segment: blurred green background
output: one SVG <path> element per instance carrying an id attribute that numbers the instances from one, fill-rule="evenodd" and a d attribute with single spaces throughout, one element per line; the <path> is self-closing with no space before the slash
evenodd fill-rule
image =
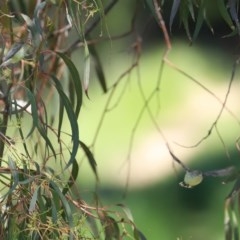
<path id="1" fill-rule="evenodd" d="M 143 33 L 142 27 L 149 18 L 148 8 L 143 7 L 136 26 L 136 32 L 123 39 L 104 41 L 99 43 L 97 48 L 104 65 L 107 82 L 109 87 L 118 80 L 119 76 L 129 68 L 134 60 L 134 52 L 133 45 L 136 41 L 138 33 L 142 40 L 142 51 L 139 64 L 131 73 L 121 80 L 111 101 L 110 110 L 104 113 L 104 119 L 94 146 L 94 153 L 97 161 L 100 178 L 100 187 L 99 191 L 103 203 L 111 205 L 121 202 L 128 206 L 132 213 L 136 224 L 148 239 L 176 239 L 181 240 L 224 239 L 224 201 L 232 187 L 232 183 L 223 185 L 221 179 L 206 178 L 200 185 L 192 189 L 186 189 L 179 186 L 179 182 L 183 181 L 184 172 L 175 164 L 176 169 L 161 137 L 148 115 L 146 110 L 135 132 L 130 161 L 127 160 L 129 151 L 131 136 L 144 103 L 139 86 L 140 81 L 147 98 L 154 90 L 158 80 L 162 57 L 165 47 L 161 32 L 153 20 L 149 20 L 147 27 Z M 171 66 L 165 64 L 162 75 L 160 89 L 151 102 L 150 106 L 154 114 L 156 121 L 166 136 L 177 157 L 191 168 L 203 170 L 211 170 L 226 167 L 230 165 L 237 165 L 239 156 L 234 143 L 239 136 L 239 122 L 225 109 L 217 125 L 222 141 L 214 129 L 210 136 L 197 147 L 188 148 L 179 145 L 192 146 L 207 134 L 212 124 L 216 119 L 222 106 L 216 99 L 213 93 L 223 101 L 227 91 L 234 61 L 234 50 L 231 44 L 232 39 L 223 39 L 217 34 L 213 35 L 204 27 L 196 43 L 190 46 L 183 29 L 176 27 L 172 34 L 172 49 L 167 58 L 187 74 L 199 82 L 212 93 L 205 90 L 189 77 L 185 76 Z M 92 72 L 89 93 L 90 99 L 85 98 L 79 122 L 81 140 L 91 145 L 95 136 L 101 116 L 111 93 L 103 94 L 94 72 Z M 105 27 L 97 29 L 94 34 L 98 37 L 102 32 L 112 37 L 129 30 L 134 10 L 135 2 L 127 1 L 120 1 L 115 8 L 107 17 L 103 23 Z M 95 180 L 87 162 L 83 159 L 79 184 L 85 198 L 89 198 L 95 186 Z M 230 93 L 227 106 L 237 117 L 239 113 L 239 84 L 234 80 Z M 77 62 L 81 50 L 74 55 Z M 216 28 L 220 29 L 216 18 Z"/>

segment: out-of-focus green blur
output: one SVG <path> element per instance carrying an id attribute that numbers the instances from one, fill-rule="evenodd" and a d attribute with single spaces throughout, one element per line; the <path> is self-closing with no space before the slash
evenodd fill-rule
<path id="1" fill-rule="evenodd" d="M 139 124 L 138 119 L 145 104 L 141 91 L 141 85 L 146 99 L 155 91 L 165 47 L 161 34 L 151 31 L 160 31 L 156 26 L 151 28 L 142 37 L 142 50 L 138 66 L 120 81 L 111 99 L 111 89 L 107 94 L 103 94 L 94 73 L 92 73 L 89 92 L 90 99 L 85 99 L 79 122 L 81 139 L 91 145 L 97 133 L 97 137 L 94 143 L 94 154 L 97 161 L 100 178 L 100 193 L 104 202 L 110 204 L 122 202 L 128 206 L 131 210 L 138 228 L 145 234 L 148 239 L 177 239 L 181 240 L 190 239 L 198 240 L 205 239 L 224 239 L 224 200 L 231 189 L 232 184 L 222 185 L 222 179 L 204 178 L 203 183 L 192 189 L 182 188 L 179 184 L 183 179 L 184 173 L 180 167 L 173 161 L 166 147 L 162 137 L 146 110 L 142 116 Z M 239 86 L 237 82 L 233 81 L 226 106 L 229 110 L 224 110 L 217 125 L 217 129 L 213 128 L 211 135 L 199 145 L 192 147 L 207 135 L 212 125 L 219 115 L 229 86 L 234 58 L 228 51 L 222 51 L 221 45 L 205 44 L 211 37 L 207 35 L 202 43 L 199 39 L 192 47 L 188 45 L 187 37 L 183 38 L 176 38 L 173 31 L 172 49 L 167 58 L 176 68 L 165 63 L 161 77 L 160 89 L 149 102 L 155 121 L 164 133 L 176 156 L 189 167 L 203 171 L 222 168 L 236 163 L 238 158 L 235 146 L 235 142 L 239 135 L 239 125 L 235 117 L 239 115 L 238 96 Z M 108 87 L 112 86 L 119 78 L 134 62 L 134 50 L 133 46 L 137 38 L 133 36 L 120 40 L 111 40 L 100 44 L 98 50 L 103 61 Z M 122 1 L 106 20 L 110 37 L 119 34 L 119 30 L 126 32 L 130 27 L 129 23 L 133 12 L 126 1 Z M 82 188 L 88 193 L 94 184 L 94 177 L 87 162 L 83 161 L 81 172 L 82 177 L 79 182 Z M 134 136 L 132 148 L 129 152 L 132 136 Z M 110 98 L 110 103 L 104 113 L 104 109 Z M 98 126 L 102 118 L 103 120 L 98 133 Z M 123 199 L 127 184 L 127 193 Z M 181 69 L 185 75 L 176 69 Z M 125 12 L 124 16 L 118 14 Z"/>

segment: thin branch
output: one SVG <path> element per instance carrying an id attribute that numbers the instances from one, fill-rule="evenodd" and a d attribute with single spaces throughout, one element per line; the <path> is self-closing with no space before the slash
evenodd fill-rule
<path id="1" fill-rule="evenodd" d="M 155 11 L 158 21 L 158 23 L 162 30 L 164 37 L 165 42 L 167 47 L 167 50 L 170 50 L 171 48 L 171 43 L 169 35 L 163 18 L 161 13 L 161 9 L 157 1 L 158 0 L 153 0 L 154 7 Z"/>
<path id="2" fill-rule="evenodd" d="M 231 76 L 227 91 L 223 102 L 213 93 L 200 83 L 191 77 L 190 79 L 192 80 L 203 88 L 212 95 L 220 102 L 222 103 L 221 109 L 220 110 L 214 122 L 213 122 L 206 135 L 203 137 L 196 143 L 190 146 L 186 146 L 178 144 L 179 145 L 186 148 L 193 148 L 198 146 L 210 136 L 214 127 L 216 126 L 222 114 L 225 109 L 227 110 L 226 104 L 230 93 L 233 81 L 235 76 L 236 68 L 239 63 L 239 61 L 240 59 L 237 59 L 234 64 L 233 67 Z M 230 112 L 232 116 L 233 115 L 234 116 L 231 112 Z M 183 74 L 186 75 L 186 73 Z M 228 110 L 229 113 L 230 110 Z M 239 124 L 239 121 L 238 122 Z"/>

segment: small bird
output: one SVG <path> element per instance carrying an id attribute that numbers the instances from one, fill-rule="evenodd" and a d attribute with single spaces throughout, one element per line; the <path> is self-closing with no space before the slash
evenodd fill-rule
<path id="1" fill-rule="evenodd" d="M 189 170 L 191 169 L 186 170 L 183 182 L 180 182 L 180 186 L 187 188 L 193 188 L 193 187 L 198 185 L 202 182 L 204 177 L 218 177 L 223 178 L 221 177 L 226 177 L 230 179 L 236 177 L 236 174 L 239 174 L 239 172 L 234 166 L 230 166 L 222 169 L 215 170 L 202 172 L 198 170 Z"/>
<path id="2" fill-rule="evenodd" d="M 26 50 L 26 44 L 23 42 L 16 42 L 18 43 L 14 43 L 7 53 L 3 56 L 2 61 L 2 65 L 1 63 L 0 67 L 5 67 L 11 64 L 12 64 L 16 63 L 20 61 L 24 58 Z"/>
<path id="3" fill-rule="evenodd" d="M 197 170 L 193 170 L 191 171 L 186 171 L 184 178 L 184 181 L 180 183 L 180 186 L 188 188 L 191 188 L 201 183 L 203 179 L 203 173 L 201 171 Z"/>

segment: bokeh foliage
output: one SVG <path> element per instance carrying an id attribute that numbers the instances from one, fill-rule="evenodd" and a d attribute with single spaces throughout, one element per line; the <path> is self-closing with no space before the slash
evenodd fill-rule
<path id="1" fill-rule="evenodd" d="M 80 166 L 77 160 L 77 154 L 80 150 L 85 154 L 90 167 L 96 178 L 96 186 L 99 179 L 96 162 L 91 148 L 85 144 L 80 134 L 81 126 L 78 126 L 78 120 L 81 116 L 81 109 L 83 102 L 83 98 L 89 98 L 90 73 L 93 69 L 96 73 L 98 83 L 103 93 L 110 92 L 114 93 L 120 81 L 136 67 L 141 56 L 141 40 L 139 36 L 132 46 L 135 51 L 135 61 L 124 74 L 109 88 L 103 69 L 103 65 L 96 48 L 98 42 L 117 39 L 136 33 L 134 24 L 138 15 L 133 13 L 132 28 L 129 32 L 115 37 L 109 33 L 106 19 L 106 15 L 118 4 L 117 0 L 106 1 L 96 0 L 82 1 L 70 0 L 22 1 L 12 1 L 2 0 L 0 4 L 1 41 L 0 90 L 1 117 L 0 128 L 0 146 L 1 218 L 0 233 L 2 239 L 96 239 L 100 238 L 111 239 L 145 239 L 144 235 L 138 229 L 128 208 L 123 205 L 117 205 L 113 210 L 103 206 L 96 193 L 94 204 L 90 205 L 83 200 L 76 184 Z M 168 64 L 173 67 L 166 56 L 171 48 L 171 39 L 168 32 L 172 30 L 174 21 L 182 24 L 190 41 L 196 40 L 204 23 L 208 25 L 212 33 L 214 28 L 211 23 L 211 12 L 214 5 L 207 0 L 195 1 L 186 0 L 182 1 L 178 0 L 171 1 L 171 8 L 167 22 L 164 8 L 168 1 L 146 0 L 140 3 L 148 7 L 149 15 L 154 18 L 159 25 L 164 36 L 166 53 L 162 59 L 162 64 Z M 220 176 L 231 175 L 231 180 L 237 181 L 233 190 L 226 200 L 226 239 L 238 239 L 237 222 L 235 215 L 236 194 L 239 199 L 239 173 L 234 171 L 234 177 L 226 170 L 200 173 L 201 179 L 206 176 Z M 225 1 L 217 0 L 218 17 L 228 25 L 231 32 L 229 36 L 239 34 L 238 1 L 234 0 Z M 186 171 L 188 184 L 192 183 L 191 170 L 186 166 L 175 156 L 166 141 L 170 156 Z M 76 62 L 72 61 L 72 54 L 80 48 L 83 50 L 80 61 L 84 64 L 80 72 Z M 146 108 L 153 120 L 148 104 L 151 97 L 147 100 L 142 93 Z M 63 120 L 66 119 L 71 131 L 67 133 L 63 127 Z M 98 27 L 100 35 L 92 38 L 92 33 Z M 158 92 L 161 81 L 158 81 L 152 96 Z M 136 12 L 139 4 L 136 0 Z M 233 68 L 233 77 L 236 72 Z"/>

